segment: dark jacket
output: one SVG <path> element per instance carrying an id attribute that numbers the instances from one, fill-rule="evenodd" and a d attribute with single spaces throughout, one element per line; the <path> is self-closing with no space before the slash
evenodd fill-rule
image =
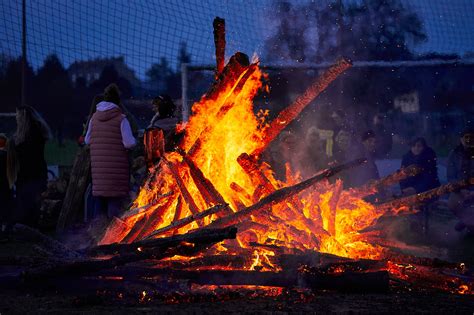
<path id="1" fill-rule="evenodd" d="M 459 144 L 454 150 L 449 153 L 447 164 L 447 178 L 449 182 L 461 180 L 470 178 L 474 177 L 474 149 L 465 149 L 463 145 Z"/>
<path id="2" fill-rule="evenodd" d="M 30 133 L 22 143 L 14 145 L 17 156 L 19 167 L 19 171 L 17 177 L 17 185 L 31 180 L 36 180 L 47 181 L 47 165 L 44 156 L 45 140 L 39 127 L 34 126 Z"/>
<path id="3" fill-rule="evenodd" d="M 415 176 L 410 177 L 400 182 L 400 187 L 402 190 L 407 188 L 412 187 L 419 193 L 438 187 L 440 184 L 438 177 L 437 170 L 437 160 L 436 153 L 430 147 L 426 147 L 420 155 L 416 156 L 410 151 L 403 156 L 401 166 L 406 167 L 410 165 L 414 165 L 418 166 L 422 169 L 421 173 Z"/>
<path id="4" fill-rule="evenodd" d="M 7 177 L 7 152 L 3 150 L 0 150 L 0 195 L 2 195 L 3 197 L 4 192 L 9 191 L 9 185 Z"/>

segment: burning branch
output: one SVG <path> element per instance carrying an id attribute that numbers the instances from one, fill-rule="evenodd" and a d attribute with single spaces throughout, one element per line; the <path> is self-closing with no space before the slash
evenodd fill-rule
<path id="1" fill-rule="evenodd" d="M 194 214 L 180 220 L 175 221 L 171 224 L 165 227 L 159 229 L 150 234 L 147 238 L 153 238 L 156 236 L 167 233 L 167 232 L 178 229 L 191 223 L 195 221 L 200 220 L 206 217 L 220 212 L 226 208 L 228 208 L 228 204 L 221 204 L 212 207 L 195 215 Z"/>
<path id="2" fill-rule="evenodd" d="M 339 180 L 335 182 L 335 186 L 333 190 L 333 193 L 329 202 L 330 217 L 329 218 L 328 231 L 334 238 L 336 235 L 336 225 L 337 207 L 341 193 L 343 188 L 342 183 L 343 182 Z"/>
<path id="3" fill-rule="evenodd" d="M 220 92 L 222 92 L 228 86 L 234 86 L 242 74 L 247 70 L 250 63 L 248 56 L 245 53 L 237 52 L 232 56 L 227 64 L 220 73 L 216 81 L 210 89 L 204 96 L 203 98 L 207 100 L 213 99 L 212 100 L 216 99 Z"/>
<path id="4" fill-rule="evenodd" d="M 203 196 L 208 206 L 219 204 L 225 204 L 225 209 L 228 214 L 232 213 L 232 210 L 228 206 L 222 195 L 219 192 L 214 186 L 210 180 L 205 177 L 205 176 L 199 168 L 190 158 L 186 156 L 182 150 L 178 152 L 181 153 L 183 158 L 183 162 L 187 164 L 190 170 L 190 173 L 196 185 Z"/>
<path id="5" fill-rule="evenodd" d="M 242 153 L 238 158 L 237 161 L 244 171 L 250 178 L 254 183 L 255 186 L 259 187 L 263 187 L 264 193 L 268 194 L 274 191 L 276 189 L 273 185 L 263 173 L 259 167 L 255 159 L 246 153 Z"/>
<path id="6" fill-rule="evenodd" d="M 269 127 L 265 132 L 264 138 L 262 142 L 262 146 L 256 149 L 251 155 L 254 156 L 259 156 L 275 138 L 279 135 L 281 131 L 297 117 L 305 107 L 309 104 L 323 91 L 327 88 L 327 86 L 346 70 L 352 66 L 351 62 L 345 59 L 341 59 L 324 72 L 317 80 L 312 83 L 310 87 L 289 106 L 280 112 L 278 116 L 272 121 Z"/>
<path id="7" fill-rule="evenodd" d="M 307 180 L 293 186 L 287 187 L 277 190 L 265 197 L 255 204 L 229 216 L 216 220 L 207 227 L 225 227 L 239 222 L 256 212 L 265 208 L 267 208 L 284 201 L 293 196 L 317 183 L 334 175 L 345 169 L 351 168 L 366 162 L 365 158 L 356 160 L 327 169 L 321 173 Z"/>
<path id="8" fill-rule="evenodd" d="M 195 215 L 199 213 L 199 210 L 194 200 L 188 190 L 185 184 L 181 178 L 177 169 L 175 165 L 174 165 L 164 157 L 163 156 L 162 160 L 164 164 L 170 171 L 177 184 L 182 196 L 189 208 L 191 212 L 191 213 Z"/>
<path id="9" fill-rule="evenodd" d="M 395 214 L 403 211 L 413 206 L 438 197 L 467 187 L 474 184 L 474 178 L 470 178 L 469 180 L 462 180 L 455 182 L 446 184 L 436 188 L 429 190 L 425 192 L 397 199 L 384 203 L 378 205 L 377 207 L 379 211 L 384 211 L 391 212 Z"/>

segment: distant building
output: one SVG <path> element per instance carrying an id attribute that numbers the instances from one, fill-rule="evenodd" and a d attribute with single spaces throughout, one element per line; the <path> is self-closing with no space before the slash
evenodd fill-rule
<path id="1" fill-rule="evenodd" d="M 103 70 L 106 66 L 113 65 L 119 76 L 124 78 L 129 81 L 132 87 L 136 87 L 140 86 L 140 81 L 136 76 L 134 72 L 125 62 L 123 56 L 118 57 L 104 58 L 97 58 L 92 60 L 82 61 L 77 61 L 71 64 L 68 69 L 68 75 L 75 86 L 77 79 L 82 77 L 85 81 L 87 86 L 93 82 L 99 78 Z"/>

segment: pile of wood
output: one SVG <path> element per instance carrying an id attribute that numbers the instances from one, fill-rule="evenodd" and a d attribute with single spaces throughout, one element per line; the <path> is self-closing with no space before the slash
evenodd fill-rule
<path id="1" fill-rule="evenodd" d="M 64 175 L 56 179 L 52 180 L 51 179 L 48 183 L 46 191 L 42 193 L 41 200 L 42 198 L 40 211 L 41 212 L 39 225 L 44 229 L 51 229 L 55 227 L 58 218 L 60 214 L 63 203 L 64 197 L 65 197 L 68 185 L 68 176 Z"/>
<path id="2" fill-rule="evenodd" d="M 38 254 L 34 256 L 0 256 L 0 266 L 22 266 L 23 271 L 15 276 L 0 274 L 0 287 L 4 289 L 37 290 L 52 289 L 57 292 L 77 294 L 92 293 L 98 290 L 107 290 L 120 292 L 129 286 L 160 290 L 166 293 L 183 291 L 192 292 L 194 285 L 209 286 L 210 290 L 216 286 L 249 286 L 295 288 L 341 292 L 374 293 L 384 293 L 396 288 L 446 291 L 456 293 L 472 293 L 472 276 L 465 265 L 395 253 L 388 260 L 356 260 L 307 250 L 305 251 L 272 245 L 252 243 L 249 248 L 242 248 L 238 254 L 228 254 L 216 251 L 211 255 L 214 245 L 222 241 L 235 239 L 237 232 L 235 227 L 220 229 L 201 229 L 195 232 L 163 238 L 145 240 L 129 244 L 114 244 L 92 247 L 80 252 L 71 250 L 59 242 L 23 225 L 16 225 L 12 231 L 16 242 L 31 242 Z M 267 270 L 255 267 L 249 268 L 253 252 L 260 249 L 270 249 L 276 254 L 269 257 Z"/>

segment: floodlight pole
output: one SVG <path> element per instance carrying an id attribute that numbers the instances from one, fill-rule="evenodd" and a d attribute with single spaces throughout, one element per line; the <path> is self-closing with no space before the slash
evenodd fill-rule
<path id="1" fill-rule="evenodd" d="M 26 0 L 22 0 L 22 65 L 21 86 L 21 104 L 23 107 L 26 103 L 26 69 L 27 65 L 26 46 Z"/>

